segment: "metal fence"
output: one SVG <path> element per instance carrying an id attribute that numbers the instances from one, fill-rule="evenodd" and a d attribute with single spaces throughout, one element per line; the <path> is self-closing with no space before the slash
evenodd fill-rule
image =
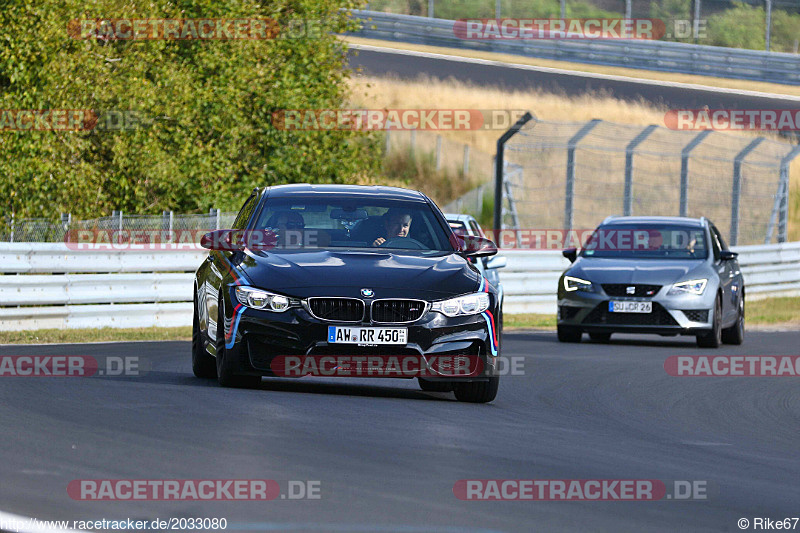
<path id="1" fill-rule="evenodd" d="M 231 227 L 237 212 L 223 212 L 212 208 L 208 214 L 176 214 L 167 210 L 161 215 L 145 215 L 127 214 L 116 210 L 111 216 L 75 221 L 69 213 L 62 214 L 59 222 L 44 218 L 6 219 L 5 231 L 0 231 L 0 242 L 64 242 L 68 237 L 69 233 L 82 230 L 99 231 L 138 231 L 142 230 L 157 231 L 210 230 Z"/>
<path id="2" fill-rule="evenodd" d="M 794 85 L 800 85 L 800 55 L 788 53 L 770 52 L 651 40 L 617 40 L 605 39 L 583 40 L 556 39 L 500 40 L 481 41 L 458 38 L 454 29 L 454 20 L 449 20 L 362 10 L 352 12 L 362 23 L 361 30 L 352 34 L 367 38 L 518 55 L 575 62 L 741 79 L 764 81 Z"/>
<path id="3" fill-rule="evenodd" d="M 55 328 L 138 327 L 170 327 L 191 325 L 194 272 L 207 255 L 208 251 L 196 246 L 170 245 L 154 250 L 133 250 L 89 251 L 71 249 L 63 243 L 1 243 L 0 252 L 0 331 Z M 569 263 L 558 251 L 503 250 L 509 263 L 500 276 L 506 293 L 504 313 L 555 313 L 557 280 Z M 800 293 L 800 243 L 736 247 L 747 287 L 748 299 L 777 295 L 786 296 Z"/>
<path id="4" fill-rule="evenodd" d="M 698 132 L 675 131 L 655 126 L 643 127 L 617 124 L 596 120 L 584 123 L 560 123 L 533 119 L 506 143 L 504 155 L 504 195 L 502 228 L 571 229 L 592 229 L 608 215 L 674 215 L 709 218 L 728 235 L 731 246 L 787 241 L 790 165 L 800 152 L 800 146 L 758 137 L 738 136 L 708 131 Z M 478 216 L 482 198 L 487 192 L 488 184 L 444 207 Z"/>

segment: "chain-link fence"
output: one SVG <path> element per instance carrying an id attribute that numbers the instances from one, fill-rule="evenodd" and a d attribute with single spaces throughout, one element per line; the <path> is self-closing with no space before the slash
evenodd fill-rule
<path id="1" fill-rule="evenodd" d="M 155 231 L 176 232 L 188 230 L 211 230 L 231 227 L 237 212 L 223 212 L 212 208 L 208 214 L 175 214 L 171 212 L 165 212 L 161 215 L 144 215 L 126 214 L 117 210 L 110 216 L 84 220 L 73 220 L 70 214 L 62 214 L 59 222 L 43 218 L 11 219 L 6 220 L 5 231 L 0 232 L 0 242 L 63 242 L 76 232 L 85 230 L 97 232 L 114 232 Z"/>
<path id="2" fill-rule="evenodd" d="M 756 244 L 787 240 L 789 175 L 790 162 L 800 153 L 800 146 L 758 137 L 739 136 L 707 131 L 698 132 L 676 131 L 656 126 L 640 127 L 594 120 L 587 123 L 558 123 L 532 119 L 505 146 L 503 227 L 515 228 L 592 229 L 608 215 L 674 215 L 711 218 L 727 234 L 732 245 Z M 462 203 L 468 207 L 474 202 L 468 199 Z"/>

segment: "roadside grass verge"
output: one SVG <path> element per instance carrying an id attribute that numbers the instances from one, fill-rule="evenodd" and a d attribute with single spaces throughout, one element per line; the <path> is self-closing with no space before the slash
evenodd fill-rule
<path id="1" fill-rule="evenodd" d="M 756 326 L 794 326 L 800 329 L 800 297 L 778 297 L 752 301 L 747 301 L 746 316 L 746 324 Z M 546 329 L 553 330 L 557 327 L 555 314 L 504 314 L 504 331 L 512 331 L 516 329 Z"/>
<path id="2" fill-rule="evenodd" d="M 191 326 L 173 328 L 131 328 L 121 329 L 111 328 L 89 329 L 50 329 L 8 332 L 0 332 L 0 344 L 23 344 L 76 343 L 118 341 L 132 342 L 141 341 L 191 341 Z M 800 297 L 781 297 L 747 302 L 747 324 L 762 326 L 783 326 L 800 328 Z M 503 318 L 505 332 L 523 329 L 537 329 L 554 330 L 556 326 L 555 314 L 505 314 Z"/>
<path id="3" fill-rule="evenodd" d="M 156 327 L 144 328 L 113 328 L 83 329 L 49 329 L 18 331 L 0 331 L 0 344 L 75 343 L 114 341 L 156 341 L 191 340 L 191 327 L 161 328 Z"/>

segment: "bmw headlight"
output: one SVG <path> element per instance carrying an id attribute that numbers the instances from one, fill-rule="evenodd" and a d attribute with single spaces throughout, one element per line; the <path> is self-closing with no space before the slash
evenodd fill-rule
<path id="1" fill-rule="evenodd" d="M 583 279 L 571 276 L 565 276 L 563 281 L 564 289 L 568 292 L 579 291 L 590 292 L 594 292 L 593 286 L 591 282 Z"/>
<path id="2" fill-rule="evenodd" d="M 283 312 L 292 307 L 297 307 L 300 303 L 285 296 L 272 293 L 256 288 L 244 286 L 237 286 L 235 290 L 237 300 L 241 303 L 251 308 L 276 312 Z"/>
<path id="3" fill-rule="evenodd" d="M 685 293 L 697 295 L 701 295 L 705 290 L 708 279 L 696 279 L 676 283 L 672 286 L 667 295 L 685 294 Z"/>
<path id="4" fill-rule="evenodd" d="M 490 304 L 489 294 L 485 292 L 480 292 L 464 295 L 446 300 L 434 302 L 432 304 L 431 310 L 441 313 L 449 317 L 472 315 L 478 314 L 487 310 Z"/>

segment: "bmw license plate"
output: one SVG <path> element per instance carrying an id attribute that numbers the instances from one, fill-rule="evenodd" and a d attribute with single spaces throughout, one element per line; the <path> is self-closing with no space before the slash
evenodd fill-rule
<path id="1" fill-rule="evenodd" d="M 628 301 L 610 301 L 608 311 L 616 313 L 652 313 L 652 302 Z"/>
<path id="2" fill-rule="evenodd" d="M 386 344 L 401 345 L 407 344 L 407 328 L 360 327 L 351 327 L 328 326 L 328 343 L 382 345 Z"/>

